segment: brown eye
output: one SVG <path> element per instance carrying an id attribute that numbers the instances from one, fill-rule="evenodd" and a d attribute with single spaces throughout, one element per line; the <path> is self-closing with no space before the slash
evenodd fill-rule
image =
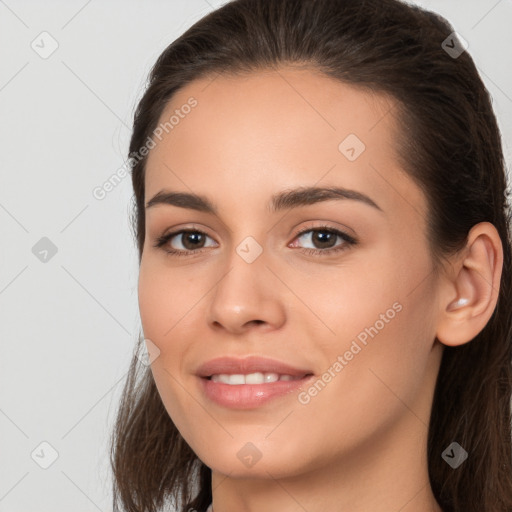
<path id="1" fill-rule="evenodd" d="M 193 254 L 208 246 L 205 246 L 206 237 L 212 239 L 204 232 L 197 230 L 181 230 L 163 236 L 158 238 L 154 246 L 163 249 L 168 253 L 178 255 L 186 255 Z"/>
<path id="2" fill-rule="evenodd" d="M 331 248 L 334 246 L 339 235 L 332 232 L 315 230 L 314 232 L 313 230 L 309 232 L 308 237 L 315 246 L 315 248 L 319 248 L 323 249 L 327 248 Z"/>
<path id="3" fill-rule="evenodd" d="M 200 232 L 184 231 L 175 236 L 176 239 L 181 242 L 181 245 L 187 250 L 192 250 L 202 248 L 205 241 L 205 234 Z"/>
<path id="4" fill-rule="evenodd" d="M 343 232 L 333 228 L 320 226 L 321 227 L 307 229 L 301 232 L 296 236 L 296 240 L 302 240 L 313 244 L 313 248 L 302 248 L 302 251 L 307 254 L 326 255 L 347 249 L 351 246 L 357 244 L 357 240 Z M 336 243 L 338 239 L 342 239 L 340 243 Z"/>

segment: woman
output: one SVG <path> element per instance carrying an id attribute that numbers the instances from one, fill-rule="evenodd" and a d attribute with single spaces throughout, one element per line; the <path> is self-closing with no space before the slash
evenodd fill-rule
<path id="1" fill-rule="evenodd" d="M 512 511 L 511 430 L 511 267 L 510 216 L 500 135 L 488 94 L 465 47 L 444 18 L 396 0 L 234 0 L 197 22 L 162 53 L 151 72 L 148 87 L 136 110 L 130 148 L 135 203 L 133 221 L 140 256 L 139 301 L 143 333 L 150 366 L 143 365 L 135 352 L 112 439 L 115 510 L 154 511 L 173 505 L 178 510 L 243 511 Z"/>

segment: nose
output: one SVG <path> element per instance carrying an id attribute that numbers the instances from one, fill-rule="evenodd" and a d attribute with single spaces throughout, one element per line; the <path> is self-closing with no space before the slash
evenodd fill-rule
<path id="1" fill-rule="evenodd" d="M 214 329 L 222 329 L 233 334 L 241 334 L 252 328 L 267 330 L 279 329 L 285 321 L 285 311 L 282 294 L 284 293 L 280 282 L 266 265 L 266 261 L 263 254 L 250 264 L 234 253 L 227 263 L 226 270 L 211 293 L 207 316 L 208 323 Z"/>

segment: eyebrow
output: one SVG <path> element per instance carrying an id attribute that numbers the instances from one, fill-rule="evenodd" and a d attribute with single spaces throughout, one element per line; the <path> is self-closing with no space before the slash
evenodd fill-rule
<path id="1" fill-rule="evenodd" d="M 384 211 L 368 196 L 358 191 L 337 187 L 301 187 L 293 189 L 285 190 L 272 196 L 268 206 L 269 210 L 273 212 L 315 204 L 321 202 L 332 200 L 354 200 L 370 206 L 382 212 Z M 218 207 L 206 197 L 193 193 L 162 190 L 147 202 L 146 209 L 161 204 L 166 204 L 213 214 L 218 215 Z"/>

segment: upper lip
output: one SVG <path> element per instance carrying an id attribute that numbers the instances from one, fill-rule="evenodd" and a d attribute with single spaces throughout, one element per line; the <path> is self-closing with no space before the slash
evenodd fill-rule
<path id="1" fill-rule="evenodd" d="M 210 360 L 200 365 L 197 370 L 196 374 L 201 377 L 210 377 L 217 374 L 246 374 L 258 372 L 265 373 L 276 373 L 282 375 L 288 375 L 300 377 L 311 374 L 311 370 L 294 367 L 280 361 L 263 357 L 254 356 L 250 356 L 242 359 L 231 357 L 222 357 Z"/>

